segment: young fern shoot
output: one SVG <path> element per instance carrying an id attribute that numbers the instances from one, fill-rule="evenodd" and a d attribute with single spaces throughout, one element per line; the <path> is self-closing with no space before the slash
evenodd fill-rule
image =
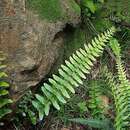
<path id="1" fill-rule="evenodd" d="M 33 105 L 36 109 L 38 111 L 40 120 L 42 120 L 44 115 L 48 115 L 49 114 L 50 106 L 52 105 L 58 110 L 60 109 L 60 105 L 64 104 L 67 102 L 66 99 L 70 98 L 70 93 L 75 93 L 75 87 L 77 87 L 81 84 L 83 84 L 83 79 L 87 78 L 86 77 L 85 74 L 89 74 L 91 69 L 94 64 L 94 61 L 102 54 L 106 44 L 113 35 L 116 30 L 114 27 L 111 27 L 110 29 L 103 33 L 92 40 L 92 43 L 86 44 L 84 44 L 84 49 L 80 49 L 75 52 L 77 53 L 71 54 L 73 55 L 68 58 L 70 59 L 65 61 L 65 65 L 61 65 L 61 68 L 58 70 L 59 74 L 57 75 L 53 74 L 51 79 L 50 77 L 48 81 L 48 83 L 44 83 L 42 87 L 41 85 L 41 93 L 35 95 L 36 98 L 32 102 Z"/>

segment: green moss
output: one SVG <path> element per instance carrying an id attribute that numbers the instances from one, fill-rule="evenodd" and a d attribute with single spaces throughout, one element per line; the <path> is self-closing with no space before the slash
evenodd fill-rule
<path id="1" fill-rule="evenodd" d="M 28 0 L 27 3 L 27 7 L 34 10 L 39 14 L 40 18 L 42 18 L 46 19 L 50 21 L 55 21 L 64 17 L 63 16 L 61 5 L 60 0 Z"/>
<path id="2" fill-rule="evenodd" d="M 69 0 L 70 6 L 76 13 L 80 15 L 81 11 L 80 6 L 74 1 L 76 0 Z"/>
<path id="3" fill-rule="evenodd" d="M 67 35 L 69 36 L 66 38 L 65 47 L 65 59 L 66 59 L 74 52 L 76 52 L 74 51 L 82 47 L 84 44 L 86 40 L 86 36 L 85 38 L 86 35 L 84 31 L 85 30 L 83 30 L 79 28 L 77 29 L 73 32 L 69 32 L 71 33 Z"/>

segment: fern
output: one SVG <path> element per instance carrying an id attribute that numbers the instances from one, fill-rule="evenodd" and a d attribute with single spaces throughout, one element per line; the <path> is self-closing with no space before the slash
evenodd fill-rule
<path id="1" fill-rule="evenodd" d="M 101 74 L 104 79 L 105 82 L 107 87 L 110 87 L 106 89 L 110 89 L 111 93 L 112 97 L 113 96 L 115 103 L 117 101 L 116 96 L 118 94 L 117 91 L 119 85 L 116 80 L 113 74 L 108 70 L 107 66 L 106 66 L 102 67 L 102 69 Z"/>
<path id="2" fill-rule="evenodd" d="M 91 113 L 93 118 L 102 118 L 103 116 L 103 111 L 104 113 L 103 109 L 104 110 L 101 98 L 102 95 L 101 88 L 99 85 L 98 81 L 94 80 L 92 80 L 90 85 L 89 96 L 90 97 L 89 104 L 89 108 L 91 109 Z"/>
<path id="3" fill-rule="evenodd" d="M 3 55 L 1 51 L 0 53 L 0 58 L 1 56 L 0 61 L 0 119 L 6 115 L 7 114 L 11 112 L 11 110 L 7 108 L 7 105 L 13 102 L 12 101 L 12 100 L 8 98 L 7 99 L 8 92 L 7 87 L 8 89 L 9 85 L 7 82 L 5 82 L 3 78 L 7 77 L 7 74 L 5 72 L 1 71 L 2 69 L 6 67 L 6 66 L 1 63 L 5 58 L 5 57 L 1 55 Z"/>
<path id="4" fill-rule="evenodd" d="M 70 98 L 70 93 L 75 93 L 75 87 L 77 87 L 81 84 L 83 84 L 83 80 L 81 80 L 86 78 L 85 74 L 89 74 L 91 69 L 94 64 L 93 62 L 97 60 L 95 59 L 100 56 L 103 52 L 104 48 L 106 45 L 105 43 L 110 39 L 115 31 L 115 28 L 113 27 L 104 33 L 103 33 L 93 40 L 92 39 L 92 43 L 86 44 L 84 44 L 84 49 L 80 49 L 76 51 L 76 53 L 71 56 L 70 55 L 69 61 L 65 60 L 66 65 L 61 65 L 61 68 L 57 71 L 59 71 L 59 76 L 53 74 L 51 79 L 50 77 L 49 79 L 49 83 L 44 83 L 42 87 L 41 88 L 41 94 L 37 94 L 35 95 L 36 99 L 33 101 L 32 102 L 33 105 L 36 109 L 38 111 L 40 120 L 42 119 L 44 115 L 48 115 L 49 114 L 50 106 L 52 105 L 58 110 L 60 109 L 60 105 L 66 103 L 66 99 L 69 98 Z"/>
<path id="5" fill-rule="evenodd" d="M 115 99 L 116 111 L 116 120 L 115 118 L 116 123 L 115 125 L 117 129 L 118 130 L 123 130 L 125 128 L 130 127 L 130 83 L 127 78 L 126 74 L 125 69 L 121 61 L 121 51 L 120 46 L 117 40 L 116 39 L 112 39 L 114 40 L 111 40 L 111 44 L 110 44 L 113 51 L 116 57 L 116 61 L 118 73 L 119 84 L 116 90 L 114 90 L 116 101 Z"/>

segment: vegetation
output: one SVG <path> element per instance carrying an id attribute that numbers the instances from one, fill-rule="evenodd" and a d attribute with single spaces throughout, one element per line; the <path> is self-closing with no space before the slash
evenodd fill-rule
<path id="1" fill-rule="evenodd" d="M 64 11 L 62 5 L 61 7 L 61 3 L 64 1 L 58 0 L 27 0 L 27 7 L 31 10 L 37 13 L 41 19 L 44 19 L 50 22 L 55 22 L 59 20 L 63 21 L 63 20 L 65 21 L 66 20 L 68 16 L 67 17 L 67 12 Z M 80 15 L 81 10 L 80 9 L 79 4 L 78 6 L 74 0 L 69 0 L 68 2 L 70 6 L 69 8 L 74 12 L 75 12 Z"/>
<path id="2" fill-rule="evenodd" d="M 61 130 L 67 128 L 67 130 L 73 129 L 76 130 L 80 129 L 81 130 L 129 130 L 130 128 L 130 65 L 129 58 L 130 52 L 130 13 L 129 9 L 130 0 L 80 0 L 69 0 L 70 7 L 66 8 L 76 13 L 81 14 L 81 24 L 77 27 L 72 27 L 69 25 L 62 31 L 65 35 L 64 55 L 63 62 L 54 74 L 48 75 L 47 80 L 41 83 L 37 89 L 28 90 L 27 92 L 16 105 L 16 111 L 11 121 L 15 129 L 22 129 L 25 124 L 30 124 L 27 126 L 32 126 L 36 130 L 48 129 L 49 125 L 51 130 Z M 27 7 L 33 12 L 39 15 L 39 17 L 49 22 L 65 21 L 69 14 L 66 14 L 61 5 L 62 0 L 27 0 Z M 12 112 L 9 106 L 12 102 L 8 95 L 9 95 L 9 85 L 6 81 L 7 74 L 2 69 L 6 67 L 3 63 L 4 58 L 1 52 L 0 54 L 0 116 L 0 120 L 4 121 L 6 115 Z"/>
<path id="3" fill-rule="evenodd" d="M 34 11 L 38 12 L 40 18 L 44 18 L 51 21 L 55 21 L 61 18 L 63 18 L 63 13 L 62 8 L 60 2 L 60 0 L 28 0 L 27 3 L 28 7 L 31 9 L 36 10 Z"/>
<path id="4" fill-rule="evenodd" d="M 7 75 L 6 73 L 2 71 L 6 66 L 7 65 L 3 65 L 2 62 L 4 59 L 5 61 L 5 55 L 4 57 L 3 52 L 0 52 L 0 119 L 6 115 L 12 112 L 12 110 L 8 108 L 8 104 L 13 103 L 11 102 L 13 101 L 6 96 L 10 93 L 9 92 L 7 89 L 9 88 L 9 84 L 6 82 L 4 78 L 8 76 Z"/>
<path id="5" fill-rule="evenodd" d="M 36 100 L 32 101 L 33 106 L 38 110 L 39 115 L 39 119 L 42 120 L 44 115 L 48 115 L 49 113 L 51 103 L 58 111 L 60 108 L 59 102 L 60 103 L 65 104 L 66 102 L 65 98 L 70 98 L 70 94 L 68 93 L 75 93 L 74 86 L 78 87 L 80 85 L 78 84 L 83 84 L 82 78 L 83 79 L 85 79 L 87 77 L 83 74 L 89 74 L 92 66 L 94 66 L 93 65 L 92 61 L 96 61 L 96 57 L 99 57 L 101 53 L 102 54 L 105 44 L 106 41 L 110 39 L 115 31 L 115 28 L 113 27 L 109 30 L 108 30 L 100 35 L 96 36 L 98 37 L 94 39 L 91 44 L 89 42 L 88 46 L 86 43 L 84 46 L 84 50 L 80 48 L 80 49 L 76 51 L 76 54 L 74 54 L 71 56 L 69 58 L 70 61 L 65 60 L 66 65 L 61 65 L 61 68 L 57 71 L 59 72 L 59 76 L 55 75 L 51 76 L 54 78 L 49 78 L 49 83 L 44 83 L 44 84 L 41 88 L 41 94 L 36 94 Z"/>
<path id="6" fill-rule="evenodd" d="M 106 82 L 109 86 L 111 89 L 111 93 L 112 93 L 115 104 L 116 117 L 115 120 L 115 126 L 116 130 L 127 130 L 130 126 L 129 121 L 130 123 L 130 103 L 129 105 L 130 98 L 129 100 L 130 94 L 130 86 L 129 82 L 126 77 L 125 71 L 123 65 L 121 61 L 121 57 L 120 50 L 121 52 L 120 46 L 117 40 L 115 39 L 113 39 L 109 42 L 112 44 L 110 44 L 114 54 L 116 55 L 116 61 L 118 73 L 117 72 L 118 77 L 118 81 L 114 80 L 114 77 L 112 73 L 110 73 L 106 66 L 103 71 L 104 77 L 106 78 Z M 102 116 L 103 112 L 101 105 L 102 105 L 100 97 L 101 93 L 101 88 L 96 86 L 98 85 L 97 84 L 91 85 L 92 89 L 94 85 L 94 89 L 90 90 L 92 91 L 90 96 L 91 96 L 90 104 L 90 108 L 92 108 L 92 114 L 93 118 L 100 119 L 101 119 L 100 117 Z M 107 123 L 102 122 L 98 120 L 88 119 L 87 120 L 78 118 L 76 119 L 71 119 L 71 121 L 77 122 L 83 124 L 91 125 L 92 127 L 101 128 L 106 128 L 110 129 L 109 126 L 104 125 Z M 94 116 L 96 115 L 97 117 Z M 108 125 L 108 122 L 107 124 Z"/>

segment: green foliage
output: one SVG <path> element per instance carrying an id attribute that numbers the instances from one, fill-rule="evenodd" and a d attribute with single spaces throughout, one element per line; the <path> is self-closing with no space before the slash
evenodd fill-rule
<path id="1" fill-rule="evenodd" d="M 80 87 L 76 89 L 76 93 L 75 94 L 71 94 L 71 97 L 65 105 L 61 105 L 60 110 L 58 111 L 54 111 L 53 109 L 53 113 L 51 110 L 50 115 L 52 115 L 52 119 L 53 119 L 52 125 L 54 121 L 54 125 L 56 121 L 57 122 L 62 122 L 59 124 L 63 124 L 65 126 L 69 126 L 69 124 L 71 125 L 69 120 L 67 120 L 75 117 L 76 116 L 81 117 L 83 117 L 81 118 L 86 117 L 86 116 L 89 112 L 88 109 L 87 100 L 86 102 L 87 94 L 87 90 L 85 89 L 88 89 L 84 87 L 86 86 L 80 86 Z"/>
<path id="2" fill-rule="evenodd" d="M 118 73 L 119 84 L 118 84 L 116 91 L 114 91 L 115 97 L 116 114 L 116 118 L 115 120 L 116 124 L 115 125 L 117 129 L 117 130 L 121 130 L 128 127 L 128 126 L 130 127 L 130 99 L 130 83 L 127 78 L 124 66 L 123 65 L 121 59 L 120 46 L 117 40 L 115 40 L 115 39 L 111 41 L 111 44 L 110 44 L 113 51 L 116 56 L 116 61 Z"/>
<path id="3" fill-rule="evenodd" d="M 99 81 L 93 80 L 92 80 L 90 84 L 89 96 L 90 98 L 89 103 L 89 107 L 91 110 L 91 114 L 93 118 L 97 118 L 102 119 L 103 117 L 104 109 L 103 111 L 104 107 L 103 109 L 104 106 L 103 106 L 101 98 L 102 94 L 101 88 L 99 83 L 97 82 Z"/>
<path id="4" fill-rule="evenodd" d="M 107 66 L 104 66 L 102 69 L 101 73 L 104 78 L 104 80 L 106 84 L 106 85 L 108 88 L 106 89 L 110 89 L 111 93 L 111 95 L 115 98 L 116 98 L 116 94 L 115 93 L 117 90 L 117 86 L 118 86 L 116 81 L 117 81 L 114 75 L 108 70 Z"/>
<path id="5" fill-rule="evenodd" d="M 84 101 L 83 102 L 79 102 L 78 105 L 79 109 L 79 113 L 83 114 L 83 113 L 88 111 L 87 103 Z"/>
<path id="6" fill-rule="evenodd" d="M 89 74 L 92 67 L 94 65 L 93 62 L 97 60 L 95 59 L 100 56 L 103 52 L 105 46 L 106 46 L 105 42 L 107 42 L 112 36 L 115 31 L 115 29 L 116 28 L 112 27 L 103 34 L 103 33 L 93 40 L 92 39 L 92 43 L 86 44 L 84 44 L 84 49 L 80 49 L 76 51 L 76 53 L 69 57 L 69 61 L 65 60 L 66 65 L 61 65 L 61 68 L 57 71 L 59 71 L 59 76 L 53 74 L 52 77 L 53 78 L 49 78 L 49 82 L 44 84 L 41 88 L 41 93 L 35 95 L 36 99 L 32 101 L 33 106 L 35 107 L 39 114 L 39 119 L 42 120 L 44 115 L 48 115 L 50 110 L 50 106 L 52 105 L 58 110 L 60 110 L 60 106 L 61 104 L 65 104 L 67 102 L 66 99 L 69 98 L 70 98 L 70 93 L 75 93 L 75 87 L 77 87 L 80 85 L 78 84 L 83 84 L 83 79 L 87 78 L 86 77 L 85 74 Z"/>
<path id="7" fill-rule="evenodd" d="M 115 39 L 111 39 L 110 41 L 110 45 L 116 57 L 116 61 L 118 73 L 118 79 L 110 72 L 106 66 L 103 68 L 101 73 L 102 73 L 105 80 L 106 86 L 110 88 L 112 93 L 115 104 L 115 110 L 116 114 L 115 121 L 115 126 L 116 130 L 128 130 L 130 126 L 129 121 L 130 123 L 130 82 L 129 82 L 125 73 L 125 70 L 121 61 L 121 49 L 119 44 L 117 40 Z M 91 116 L 95 119 L 94 120 L 98 118 L 99 119 L 104 119 L 99 117 L 104 114 L 102 113 L 103 111 L 99 108 L 103 108 L 99 106 L 101 106 L 101 101 L 98 100 L 98 97 L 102 94 L 100 86 L 98 86 L 97 82 L 93 81 L 91 85 L 91 91 L 89 92 L 91 97 L 90 104 L 91 107 L 90 108 L 95 111 L 94 113 L 95 115 L 93 115 Z M 91 124 L 89 121 L 89 119 L 84 119 L 77 118 L 75 119 L 69 120 L 72 121 L 86 125 L 88 125 L 95 128 L 103 128 L 102 126 L 103 125 L 99 124 L 103 122 L 103 120 L 98 120 L 97 121 Z M 110 123 L 105 124 L 108 125 L 108 127 L 105 126 L 104 128 L 106 128 L 111 129 L 109 125 Z M 99 112 L 99 115 L 97 115 L 97 113 L 95 112 Z M 96 124 L 94 124 L 98 122 L 99 125 Z M 93 111 L 92 110 L 92 115 L 93 113 Z M 94 116 L 96 115 L 96 117 Z M 104 124 L 106 123 L 102 123 Z M 114 129 L 113 127 L 112 129 Z"/>
<path id="8" fill-rule="evenodd" d="M 94 128 L 99 128 L 105 130 L 103 129 L 108 130 L 114 130 L 111 128 L 110 127 L 109 123 L 110 124 L 109 120 L 105 119 L 106 120 L 91 119 L 75 118 L 73 119 L 69 119 L 70 121 L 82 124 L 83 125 L 88 125 Z"/>
<path id="9" fill-rule="evenodd" d="M 114 39 L 114 38 L 110 40 L 110 45 L 112 49 L 114 54 L 115 54 L 117 59 L 119 59 L 120 58 L 121 50 L 120 46 L 117 40 L 118 39 Z"/>
<path id="10" fill-rule="evenodd" d="M 103 71 L 102 71 L 107 83 L 111 89 L 112 94 L 114 99 L 115 105 L 116 116 L 115 120 L 115 124 L 116 130 L 123 130 L 128 128 L 130 124 L 129 125 L 130 119 L 130 87 L 130 83 L 127 78 L 125 70 L 121 60 L 121 48 L 117 40 L 115 39 L 111 39 L 110 44 L 111 47 L 116 57 L 116 65 L 118 73 L 118 79 L 114 77 L 112 73 L 110 72 L 109 71 L 107 67 L 104 67 Z"/>
<path id="11" fill-rule="evenodd" d="M 95 5 L 93 0 L 82 0 L 82 2 L 81 2 L 83 6 L 87 8 L 93 13 L 95 13 L 96 9 L 96 5 Z"/>
<path id="12" fill-rule="evenodd" d="M 35 11 L 39 14 L 40 18 L 44 18 L 50 21 L 56 21 L 62 18 L 64 18 L 63 11 L 62 13 L 62 8 L 60 2 L 60 0 L 27 0 L 27 4 L 29 8 L 34 10 Z"/>
<path id="13" fill-rule="evenodd" d="M 30 122 L 31 120 L 31 123 L 35 125 L 37 121 L 36 115 L 33 111 L 32 108 L 30 108 L 31 101 L 33 100 L 33 96 L 31 91 L 29 91 L 26 93 L 25 94 L 21 100 L 20 101 L 18 105 L 18 108 L 17 115 L 20 115 L 20 117 L 27 118 Z M 18 119 L 17 119 L 19 123 L 20 121 L 19 117 Z"/>
<path id="14" fill-rule="evenodd" d="M 105 3 L 105 7 L 108 9 L 106 11 L 110 14 L 114 15 L 113 16 L 112 19 L 115 20 L 114 17 L 115 19 L 115 17 L 119 19 L 119 21 L 125 20 L 125 21 L 129 22 L 130 20 L 130 10 L 129 6 L 130 4 L 130 0 L 124 0 L 126 1 L 118 0 L 109 0 Z"/>
<path id="15" fill-rule="evenodd" d="M 4 64 L 3 66 L 2 61 L 6 59 L 5 58 L 2 52 L 0 52 L 0 119 L 6 115 L 12 112 L 8 107 L 8 104 L 12 103 L 12 100 L 7 97 L 7 96 L 9 93 L 7 89 L 9 86 L 9 85 L 5 80 L 4 78 L 8 77 L 7 76 L 7 74 L 1 70 L 7 66 L 5 65 Z"/>
<path id="16" fill-rule="evenodd" d="M 89 17 L 96 13 L 96 11 L 97 11 L 103 6 L 101 6 L 104 2 L 104 0 L 96 0 L 98 1 L 92 0 L 82 0 L 81 3 L 82 11 L 84 15 Z"/>

